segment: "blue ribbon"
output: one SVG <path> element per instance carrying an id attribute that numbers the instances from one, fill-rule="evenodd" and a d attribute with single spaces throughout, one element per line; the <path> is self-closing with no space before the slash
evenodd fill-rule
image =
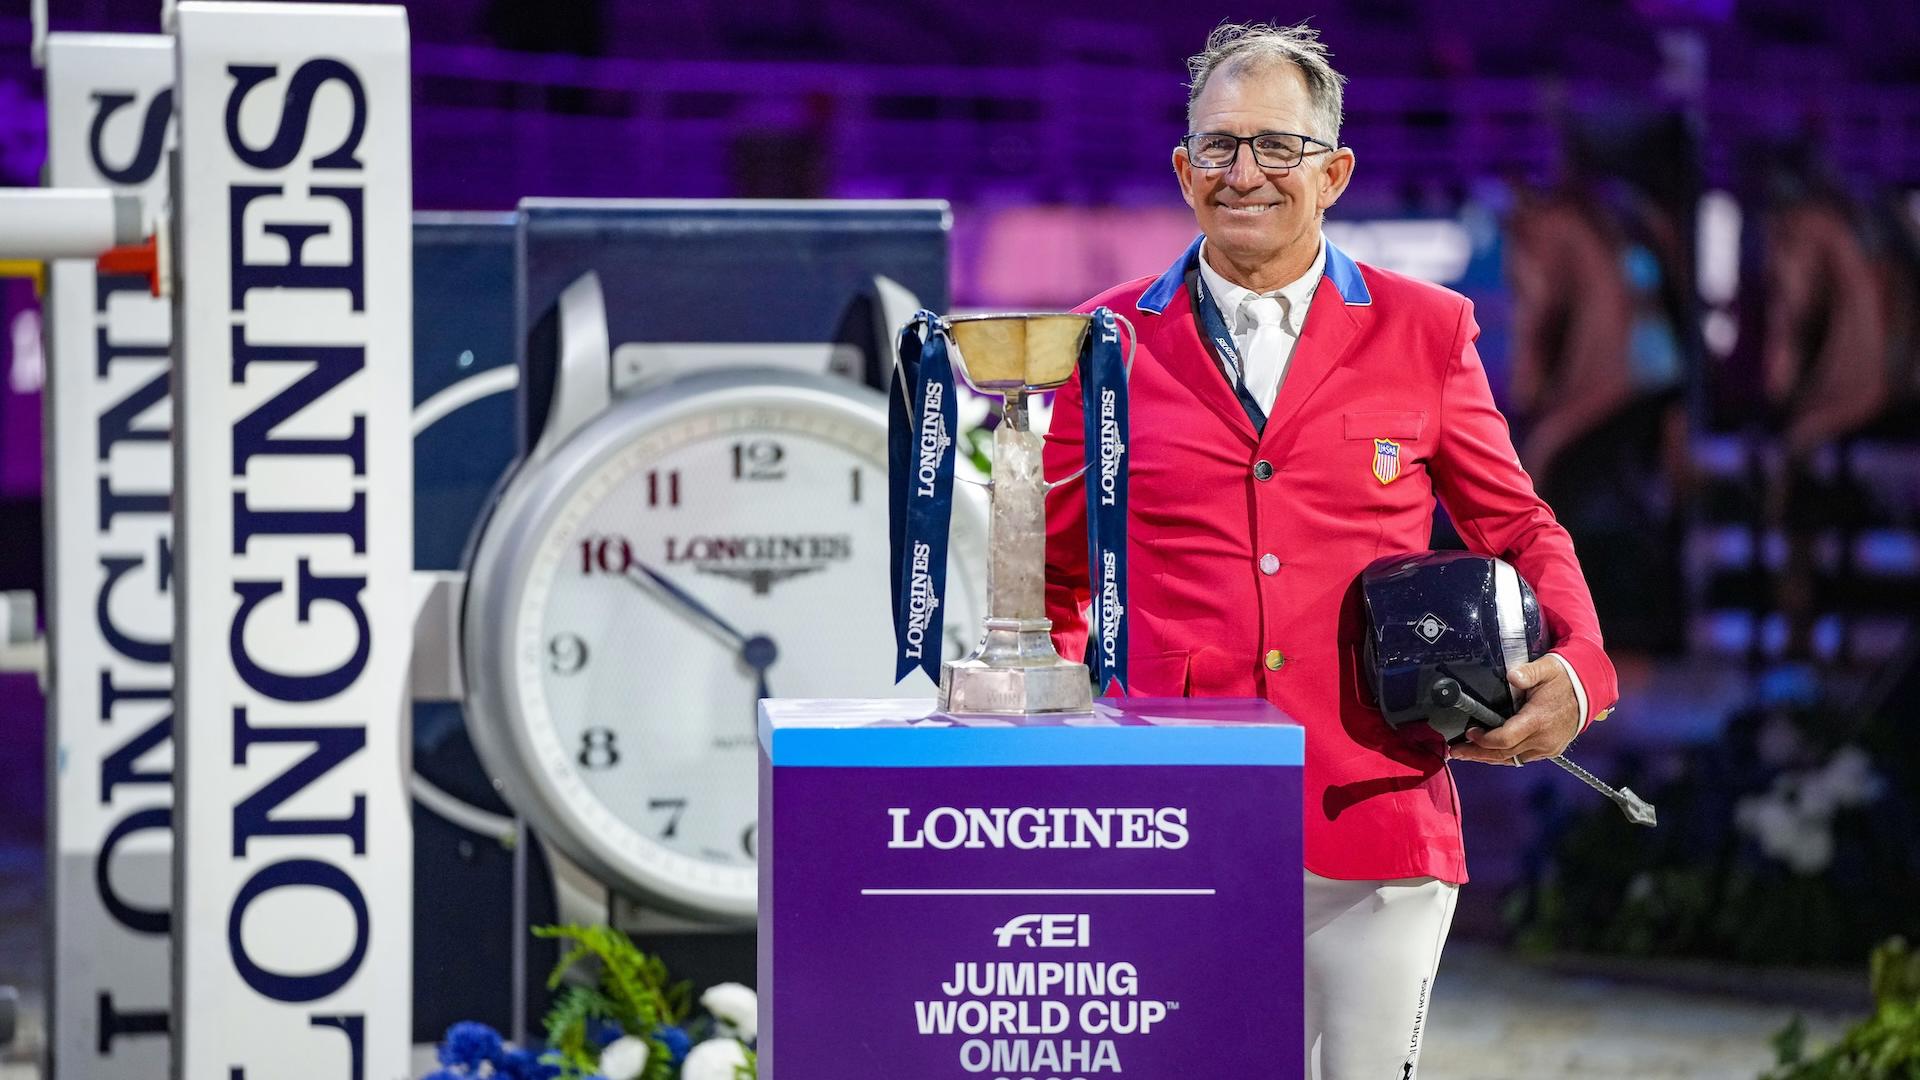
<path id="1" fill-rule="evenodd" d="M 1230 385 L 1256 431 L 1262 433 L 1267 419 L 1265 411 L 1253 397 L 1245 382 L 1243 359 L 1226 324 L 1217 302 L 1207 289 L 1204 274 L 1196 272 L 1193 276 L 1197 310 L 1204 333 L 1214 345 L 1226 368 Z"/>
<path id="2" fill-rule="evenodd" d="M 1116 685 L 1124 692 L 1127 681 L 1128 631 L 1127 568 L 1127 515 L 1128 469 L 1125 457 L 1129 435 L 1127 379 L 1115 315 L 1103 306 L 1095 310 L 1087 347 L 1080 358 L 1084 405 L 1084 441 L 1087 463 L 1085 479 L 1089 552 L 1089 579 L 1093 599 L 1092 632 L 1095 683 L 1110 695 Z"/>
<path id="3" fill-rule="evenodd" d="M 904 329 L 898 346 L 899 363 L 892 377 L 889 417 L 889 495 L 891 584 L 896 650 L 896 683 L 918 667 L 938 684 L 944 628 L 942 605 L 952 504 L 957 415 L 954 381 L 945 332 L 937 315 L 923 309 Z M 911 412 L 903 391 L 912 388 Z"/>

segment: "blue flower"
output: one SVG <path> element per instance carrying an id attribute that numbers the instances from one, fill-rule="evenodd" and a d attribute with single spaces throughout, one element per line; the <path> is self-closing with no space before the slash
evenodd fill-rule
<path id="1" fill-rule="evenodd" d="M 691 1038 L 685 1030 L 678 1026 L 663 1025 L 653 1033 L 653 1037 L 665 1046 L 669 1052 L 673 1064 L 677 1067 L 681 1065 L 690 1049 L 692 1044 Z"/>
<path id="2" fill-rule="evenodd" d="M 438 1051 L 438 1061 L 445 1066 L 455 1066 L 476 1069 L 483 1063 L 500 1064 L 504 1049 L 502 1036 L 489 1026 L 478 1022 L 462 1021 L 449 1028 Z"/>
<path id="3" fill-rule="evenodd" d="M 471 1075 L 464 1067 L 456 1071 L 452 1068 L 441 1068 L 427 1075 L 423 1080 L 464 1080 Z"/>
<path id="4" fill-rule="evenodd" d="M 532 1050 L 515 1048 L 507 1051 L 496 1063 L 496 1075 L 503 1080 L 554 1080 L 562 1074 L 559 1065 L 542 1061 L 539 1054 Z"/>

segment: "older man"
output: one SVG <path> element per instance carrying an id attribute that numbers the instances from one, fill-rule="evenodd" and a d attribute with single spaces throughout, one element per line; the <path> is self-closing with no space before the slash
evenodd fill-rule
<path id="1" fill-rule="evenodd" d="M 1307 727 L 1305 854 L 1307 1072 L 1320 1080 L 1383 1080 L 1413 1076 L 1433 977 L 1465 869 L 1459 805 L 1442 741 L 1397 735 L 1359 698 L 1353 646 L 1362 629 L 1350 594 L 1358 573 L 1377 556 L 1427 548 L 1436 494 L 1472 548 L 1510 560 L 1535 586 L 1556 641 L 1554 653 L 1511 673 L 1525 707 L 1503 727 L 1451 751 L 1452 758 L 1513 765 L 1555 754 L 1615 702 L 1615 678 L 1572 545 L 1520 466 L 1478 358 L 1470 303 L 1450 291 L 1357 263 L 1322 238 L 1321 220 L 1352 179 L 1356 156 L 1339 142 L 1342 83 L 1312 29 L 1224 25 L 1193 61 L 1188 133 L 1173 152 L 1173 169 L 1203 234 L 1163 275 L 1124 284 L 1091 300 L 1134 318 L 1141 341 L 1131 379 L 1131 689 L 1142 695 L 1266 696 Z M 1089 604 L 1082 494 L 1075 484 L 1054 491 L 1049 506 L 1048 607 L 1062 655 L 1083 656 Z M 1078 387 L 1067 388 L 1050 425 L 1047 472 L 1061 476 L 1082 460 Z"/>

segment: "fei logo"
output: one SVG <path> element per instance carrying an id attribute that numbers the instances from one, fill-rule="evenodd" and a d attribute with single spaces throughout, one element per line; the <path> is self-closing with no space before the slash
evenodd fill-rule
<path id="1" fill-rule="evenodd" d="M 1017 938 L 1028 948 L 1064 948 L 1087 947 L 1090 942 L 1090 916 L 1086 914 L 1025 914 L 1015 918 L 993 931 L 999 948 L 1010 948 Z"/>

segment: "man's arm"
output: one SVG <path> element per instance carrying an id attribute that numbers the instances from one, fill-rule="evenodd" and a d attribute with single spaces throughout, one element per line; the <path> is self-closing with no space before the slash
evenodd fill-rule
<path id="1" fill-rule="evenodd" d="M 1506 423 L 1496 407 L 1474 341 L 1479 333 L 1468 303 L 1463 302 L 1441 400 L 1438 446 L 1429 465 L 1437 493 L 1462 537 L 1474 551 L 1507 559 L 1533 586 L 1553 641 L 1553 652 L 1569 671 L 1580 706 L 1579 730 L 1611 710 L 1617 699 L 1616 674 L 1604 651 L 1598 619 L 1569 535 L 1539 498 L 1515 453 Z"/>
<path id="2" fill-rule="evenodd" d="M 1504 277 L 1511 297 L 1508 340 L 1509 363 L 1509 401 L 1520 416 L 1533 415 L 1549 381 L 1543 346 L 1546 329 L 1561 309 L 1561 296 L 1544 249 L 1551 222 L 1545 210 L 1536 208 L 1516 214 L 1509 230 Z"/>
<path id="3" fill-rule="evenodd" d="M 1529 262 L 1525 243 L 1517 251 L 1510 280 L 1514 290 L 1515 343 L 1525 343 L 1514 355 L 1511 406 L 1530 421 L 1519 457 L 1525 467 L 1542 475 L 1566 448 L 1599 426 L 1633 398 L 1628 357 L 1634 304 L 1614 245 L 1600 232 L 1592 219 L 1565 204 L 1541 208 L 1525 232 L 1531 234 L 1542 258 Z M 1551 346 L 1544 339 L 1549 314 L 1559 333 Z M 1554 354 L 1551 359 L 1540 350 L 1549 348 Z"/>
<path id="4" fill-rule="evenodd" d="M 1079 661 L 1085 654 L 1088 632 L 1087 615 L 1091 600 L 1088 570 L 1084 476 L 1051 490 L 1046 496 L 1045 603 L 1056 651 L 1068 661 Z M 1080 378 L 1077 369 L 1068 383 L 1056 392 L 1043 453 L 1043 473 L 1048 478 L 1067 476 L 1084 465 L 1083 403 Z"/>

